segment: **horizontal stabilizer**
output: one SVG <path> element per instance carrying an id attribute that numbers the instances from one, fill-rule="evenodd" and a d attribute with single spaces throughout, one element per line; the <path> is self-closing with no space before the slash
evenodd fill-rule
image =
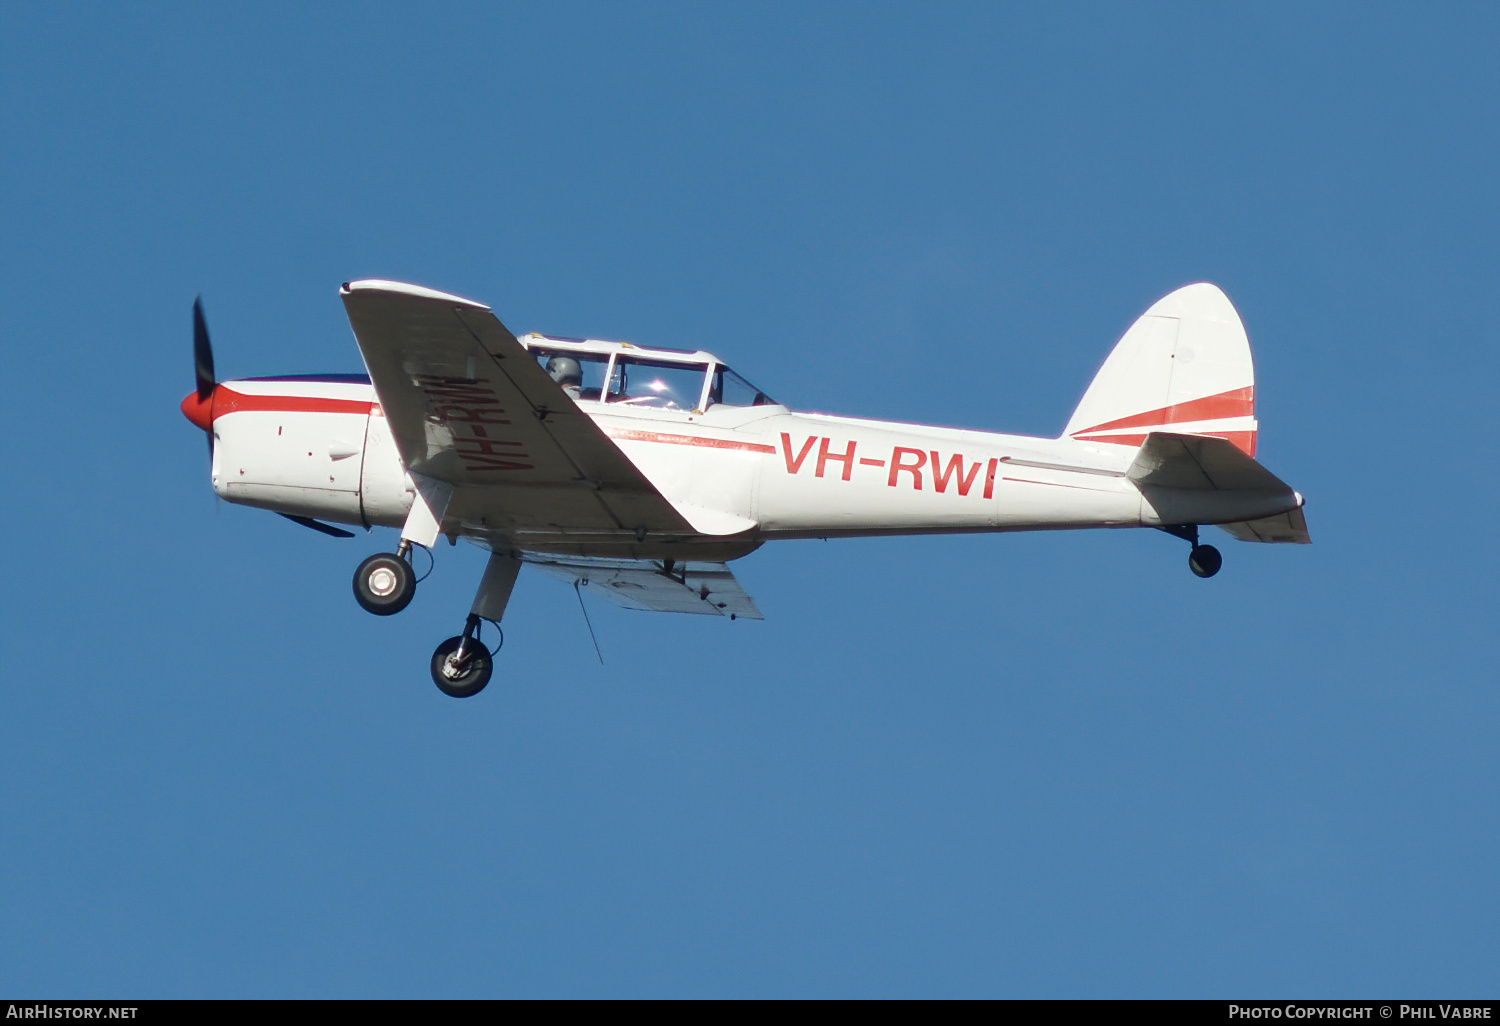
<path id="1" fill-rule="evenodd" d="M 681 561 L 671 563 L 670 568 L 662 561 L 555 555 L 546 553 L 524 552 L 521 559 L 552 577 L 587 588 L 590 593 L 627 608 L 645 610 L 764 619 L 750 598 L 743 590 L 727 565 L 719 562 Z"/>
<path id="2" fill-rule="evenodd" d="M 1299 507 L 1286 513 L 1253 521 L 1224 524 L 1218 526 L 1239 540 L 1252 542 L 1275 543 L 1310 544 L 1310 538 L 1303 509 Z"/>
<path id="3" fill-rule="evenodd" d="M 1163 432 L 1151 432 L 1142 446 L 1126 477 L 1140 485 L 1187 489 L 1270 491 L 1292 493 L 1287 485 L 1251 457 L 1223 439 Z"/>
<path id="4" fill-rule="evenodd" d="M 1143 511 L 1143 522 L 1152 525 L 1233 524 L 1257 522 L 1297 511 L 1303 502 L 1300 495 L 1229 440 L 1217 437 L 1155 432 L 1149 433 L 1126 477 L 1138 486 L 1151 511 Z"/>

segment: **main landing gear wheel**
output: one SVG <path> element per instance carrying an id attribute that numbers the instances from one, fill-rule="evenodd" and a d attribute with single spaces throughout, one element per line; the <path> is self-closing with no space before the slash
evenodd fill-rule
<path id="1" fill-rule="evenodd" d="M 1210 578 L 1219 572 L 1222 566 L 1223 558 L 1219 551 L 1213 546 L 1205 544 L 1194 545 L 1190 553 L 1188 563 L 1192 572 L 1200 578 Z"/>
<path id="2" fill-rule="evenodd" d="M 489 682 L 493 669 L 493 661 L 489 652 L 475 637 L 456 636 L 445 640 L 435 649 L 431 662 L 431 675 L 436 686 L 446 695 L 456 698 L 467 698 L 479 693 Z"/>
<path id="3" fill-rule="evenodd" d="M 384 553 L 371 556 L 361 563 L 354 574 L 353 587 L 355 597 L 360 606 L 372 614 L 386 616 L 401 612 L 411 601 L 416 591 L 416 578 L 411 565 L 399 555 Z"/>

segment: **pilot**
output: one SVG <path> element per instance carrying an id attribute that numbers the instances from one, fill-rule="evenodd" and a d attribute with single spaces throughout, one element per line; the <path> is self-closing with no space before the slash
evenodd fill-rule
<path id="1" fill-rule="evenodd" d="M 582 373 L 581 366 L 578 360 L 565 356 L 551 356 L 546 365 L 546 371 L 563 389 L 572 398 L 577 400 L 581 397 Z"/>

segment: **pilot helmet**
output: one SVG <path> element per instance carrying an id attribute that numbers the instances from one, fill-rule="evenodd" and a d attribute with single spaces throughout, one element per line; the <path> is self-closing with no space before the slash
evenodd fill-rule
<path id="1" fill-rule="evenodd" d="M 561 386 L 580 386 L 583 378 L 580 362 L 572 357 L 562 356 L 551 356 L 546 365 L 546 372 Z"/>

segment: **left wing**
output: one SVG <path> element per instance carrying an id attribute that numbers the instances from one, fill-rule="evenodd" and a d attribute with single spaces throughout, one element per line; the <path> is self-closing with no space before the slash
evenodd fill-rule
<path id="1" fill-rule="evenodd" d="M 485 489 L 478 509 L 468 511 L 496 528 L 554 528 L 566 531 L 694 533 L 692 526 L 550 377 L 486 305 L 401 282 L 366 280 L 347 283 L 340 289 L 349 319 L 403 462 L 410 471 L 454 486 L 454 500 L 462 510 L 464 493 Z"/>
<path id="2" fill-rule="evenodd" d="M 645 610 L 764 619 L 725 563 L 694 561 L 654 561 L 553 555 L 545 553 L 523 552 L 520 558 L 555 578 L 587 587 L 590 592 L 626 608 Z"/>

